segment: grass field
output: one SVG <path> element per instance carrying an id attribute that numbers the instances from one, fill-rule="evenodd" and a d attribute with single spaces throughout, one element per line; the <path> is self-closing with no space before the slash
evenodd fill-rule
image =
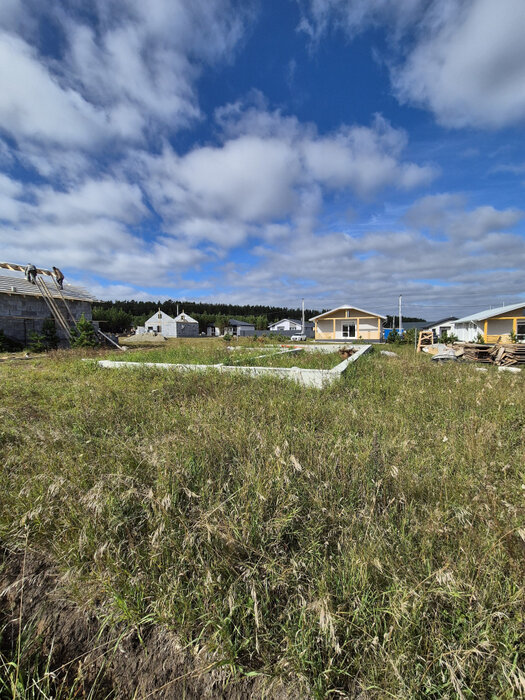
<path id="1" fill-rule="evenodd" d="M 5 552 L 40 551 L 52 558 L 65 578 L 71 596 L 88 608 L 102 602 L 109 622 L 162 625 L 175 631 L 185 643 L 204 645 L 238 677 L 257 673 L 301 683 L 311 697 L 436 698 L 513 698 L 525 693 L 524 658 L 525 498 L 525 377 L 493 371 L 480 373 L 470 364 L 439 365 L 403 347 L 397 360 L 374 354 L 361 358 L 340 382 L 324 391 L 306 389 L 286 381 L 229 375 L 110 371 L 80 361 L 83 354 L 62 352 L 30 362 L 0 364 L 0 447 L 3 466 L 1 477 L 0 543 Z M 199 341 L 179 352 L 224 355 L 223 344 L 201 346 Z M 164 349 L 144 352 L 149 360 Z"/>
<path id="2" fill-rule="evenodd" d="M 226 342 L 219 340 L 199 340 L 192 342 L 181 340 L 170 340 L 166 347 L 158 348 L 134 349 L 116 358 L 127 361 L 196 364 L 217 364 L 246 366 L 281 367 L 294 367 L 318 369 L 331 369 L 343 360 L 342 356 L 336 352 L 331 353 L 310 351 L 290 352 L 285 353 L 286 347 L 265 345 L 255 346 L 251 341 L 236 345 L 235 350 L 229 350 Z M 112 359 L 115 353 L 111 353 Z"/>

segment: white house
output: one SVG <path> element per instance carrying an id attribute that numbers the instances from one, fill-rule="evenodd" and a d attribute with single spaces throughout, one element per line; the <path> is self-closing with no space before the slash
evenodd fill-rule
<path id="1" fill-rule="evenodd" d="M 271 324 L 269 324 L 268 329 L 271 331 L 277 331 L 275 332 L 284 331 L 302 331 L 302 326 L 301 321 L 296 320 L 292 319 L 282 319 Z"/>
<path id="2" fill-rule="evenodd" d="M 145 322 L 144 327 L 137 328 L 137 334 L 146 333 L 155 333 L 163 336 L 167 338 L 172 337 L 195 337 L 199 335 L 199 326 L 197 321 L 183 312 L 174 318 L 159 309 L 157 312 Z"/>
<path id="3" fill-rule="evenodd" d="M 315 340 L 349 340 L 353 339 L 374 340 L 382 340 L 383 324 L 386 320 L 385 316 L 350 305 L 342 305 L 331 310 L 309 319 L 315 323 Z"/>
<path id="4" fill-rule="evenodd" d="M 435 338 L 439 338 L 445 335 L 449 335 L 454 333 L 453 328 L 453 324 L 458 320 L 457 317 L 448 317 L 428 324 L 423 326 L 422 329 L 427 330 L 432 330 Z"/>
<path id="5" fill-rule="evenodd" d="M 461 342 L 475 342 L 480 335 L 485 343 L 509 342 L 511 333 L 515 334 L 520 342 L 525 342 L 525 303 L 509 305 L 486 310 L 461 318 L 453 322 L 452 333 L 456 335 Z"/>

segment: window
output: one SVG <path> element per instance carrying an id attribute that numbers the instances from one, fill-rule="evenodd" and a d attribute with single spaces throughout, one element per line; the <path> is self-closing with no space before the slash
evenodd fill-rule
<path id="1" fill-rule="evenodd" d="M 162 312 L 159 311 L 158 314 L 158 319 L 162 319 Z"/>
<path id="2" fill-rule="evenodd" d="M 157 327 L 157 332 L 161 333 L 159 332 L 161 332 L 161 327 L 159 324 Z"/>
<path id="3" fill-rule="evenodd" d="M 345 338 L 355 338 L 356 336 L 356 325 L 355 321 L 350 323 L 344 323 L 342 326 L 342 337 Z"/>
<path id="4" fill-rule="evenodd" d="M 525 321 L 518 321 L 517 324 L 517 328 L 516 332 L 517 334 L 517 338 L 519 342 L 525 342 Z"/>

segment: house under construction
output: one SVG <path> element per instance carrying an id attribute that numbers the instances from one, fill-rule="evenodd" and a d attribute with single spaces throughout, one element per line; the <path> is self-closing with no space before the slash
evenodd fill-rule
<path id="1" fill-rule="evenodd" d="M 72 330 L 82 315 L 89 320 L 93 319 L 91 308 L 96 299 L 83 289 L 67 284 L 58 284 L 56 279 L 50 271 L 37 268 L 33 283 L 22 275 L 16 276 L 0 275 L 0 329 L 6 337 L 24 345 L 28 344 L 32 332 L 41 333 L 45 319 L 53 318 L 57 333 L 62 344 L 67 344 L 70 339 Z M 18 264 L 0 263 L 1 268 L 23 273 L 26 269 Z"/>

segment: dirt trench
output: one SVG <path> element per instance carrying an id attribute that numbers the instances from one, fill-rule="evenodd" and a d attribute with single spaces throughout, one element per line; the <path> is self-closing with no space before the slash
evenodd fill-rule
<path id="1" fill-rule="evenodd" d="M 5 628 L 2 643 L 15 648 L 21 619 L 22 628 L 32 625 L 34 632 L 34 643 L 43 658 L 51 658 L 50 669 L 55 672 L 59 683 L 72 684 L 76 678 L 77 697 L 84 697 L 96 686 L 95 698 L 175 700 L 193 700 L 210 698 L 222 700 L 299 700 L 306 697 L 297 687 L 291 688 L 279 681 L 261 677 L 233 680 L 225 667 L 217 668 L 214 659 L 204 651 L 194 652 L 182 648 L 174 633 L 158 625 L 144 626 L 138 629 L 104 627 L 95 613 L 83 609 L 69 598 L 56 569 L 45 557 L 30 552 L 23 554 L 3 554 L 0 569 L 0 625 Z"/>

